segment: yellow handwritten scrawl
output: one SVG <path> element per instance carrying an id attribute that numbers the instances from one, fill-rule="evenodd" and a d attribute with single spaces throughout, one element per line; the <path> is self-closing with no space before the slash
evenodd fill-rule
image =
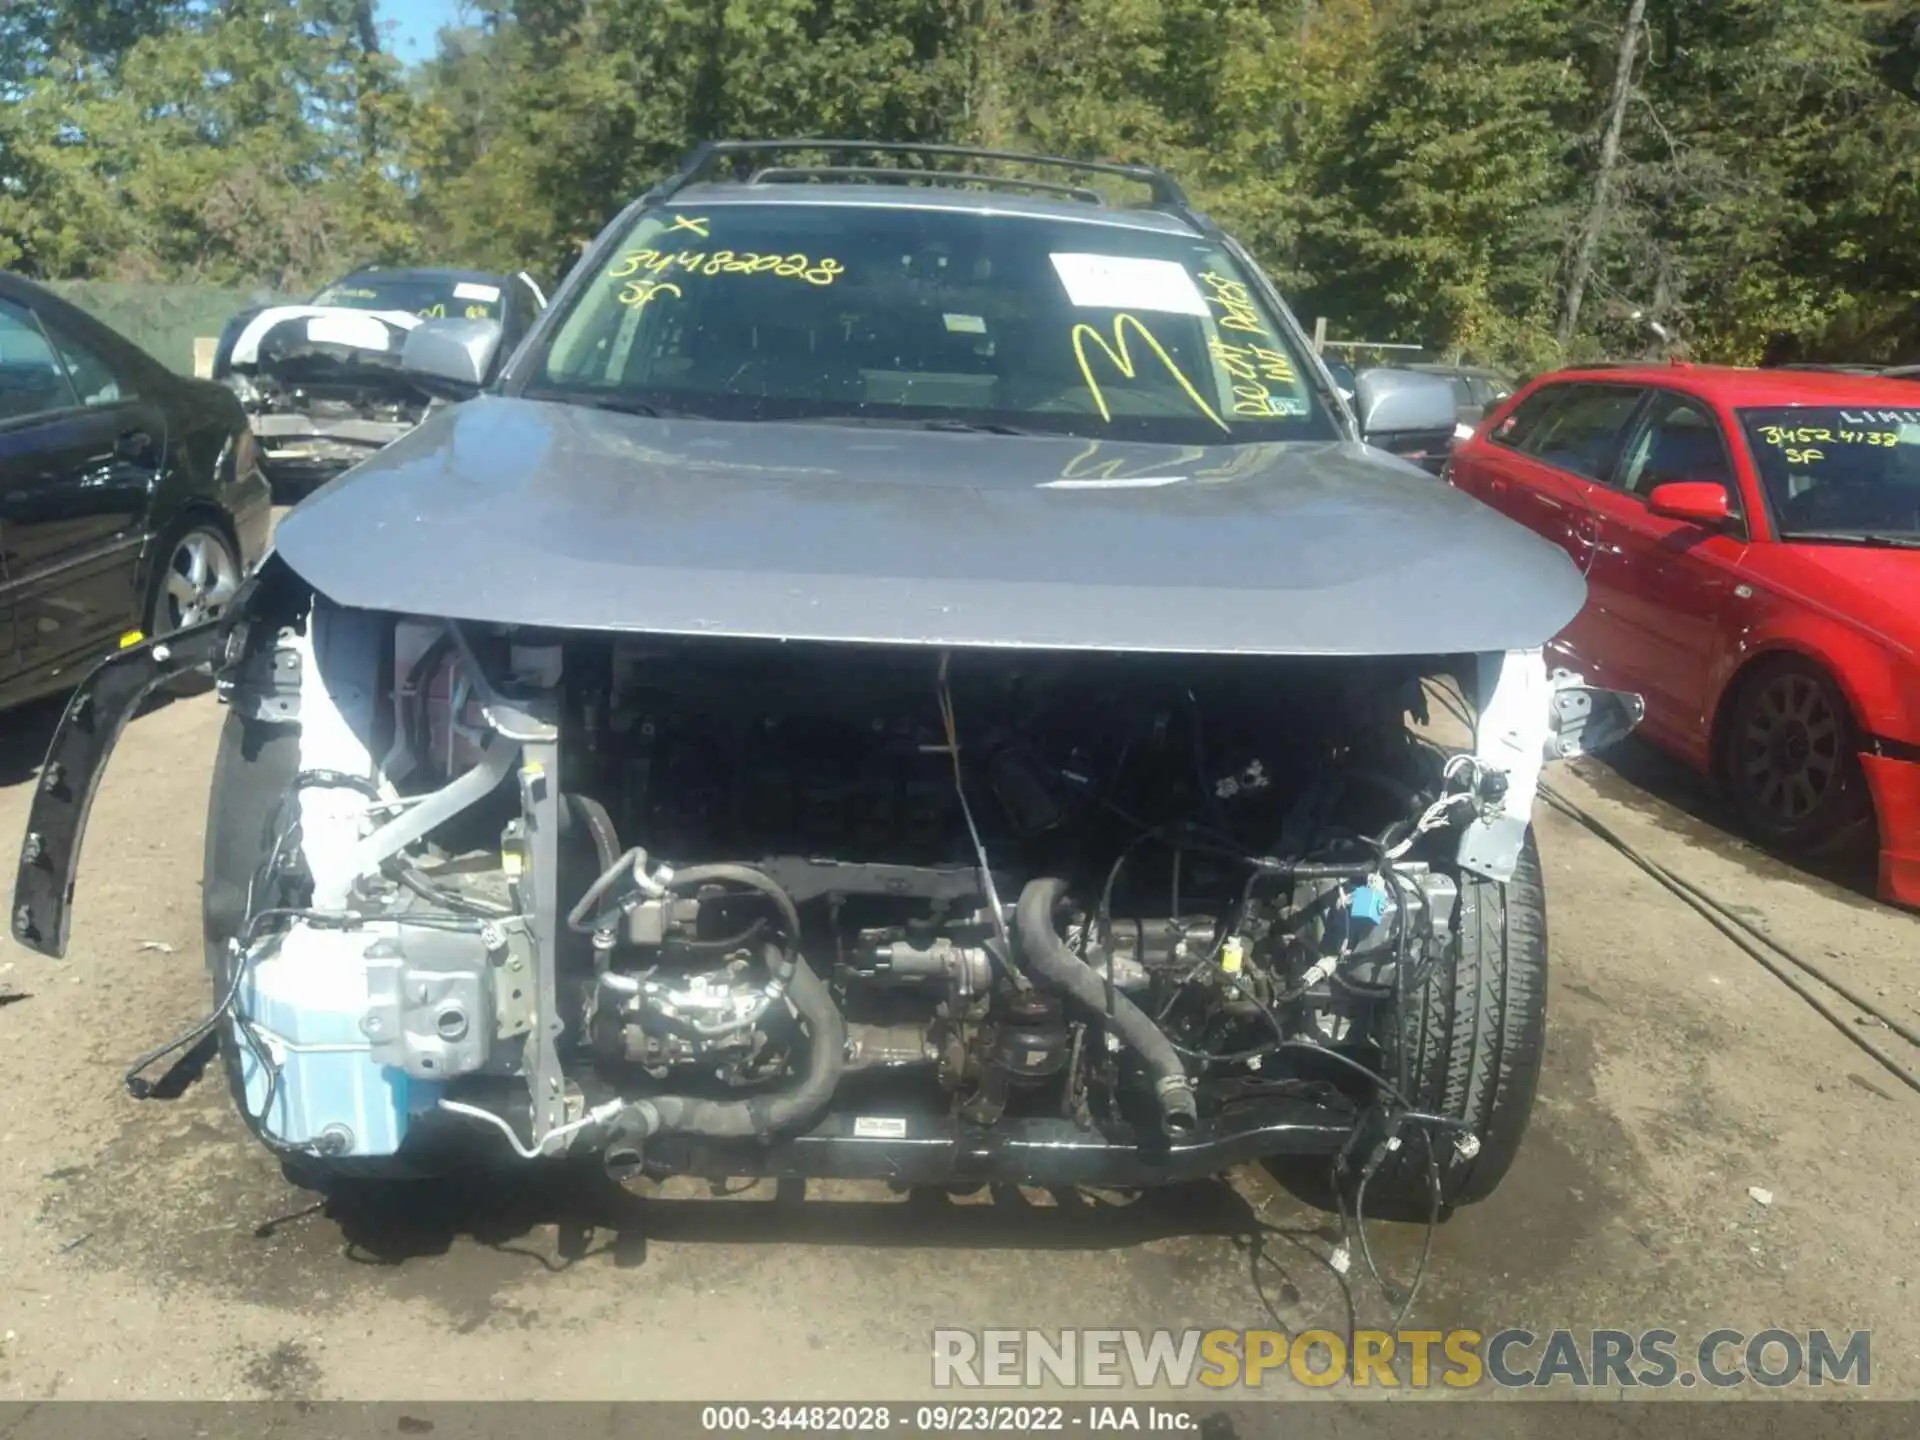
<path id="1" fill-rule="evenodd" d="M 1231 433 L 1230 427 L 1207 403 L 1165 349 L 1142 322 L 1128 312 L 1115 316 L 1111 345 L 1091 324 L 1078 323 L 1070 333 L 1076 360 L 1103 419 L 1110 423 L 1112 417 L 1103 392 L 1095 377 L 1085 351 L 1086 342 L 1090 341 L 1104 352 L 1123 377 L 1129 380 L 1136 378 L 1137 368 L 1130 351 L 1124 329 L 1129 326 L 1148 346 L 1198 409 L 1218 427 Z"/>
<path id="2" fill-rule="evenodd" d="M 644 309 L 649 301 L 665 292 L 677 298 L 682 296 L 681 287 L 669 282 L 633 281 L 624 286 L 618 298 L 620 303 L 636 310 Z"/>
<path id="3" fill-rule="evenodd" d="M 688 217 L 675 214 L 673 226 L 666 233 L 670 234 L 680 230 L 688 230 L 703 238 L 711 238 L 708 229 L 709 217 Z"/>

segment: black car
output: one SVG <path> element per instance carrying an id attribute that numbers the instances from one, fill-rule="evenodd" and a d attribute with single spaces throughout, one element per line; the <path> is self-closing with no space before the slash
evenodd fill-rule
<path id="1" fill-rule="evenodd" d="M 247 310 L 228 321 L 217 344 L 212 374 L 241 398 L 262 448 L 262 465 L 279 501 L 293 501 L 403 435 L 424 417 L 433 398 L 400 373 L 400 354 L 407 333 L 425 321 L 448 318 L 491 321 L 501 326 L 503 359 L 547 303 L 543 291 L 525 272 L 508 275 L 466 269 L 367 267 L 327 285 L 306 302 Z"/>
<path id="2" fill-rule="evenodd" d="M 0 274 L 0 708 L 70 687 L 101 656 L 140 639 L 217 617 L 266 548 L 271 524 L 270 501 L 246 418 L 236 398 L 220 385 L 177 375 L 95 319 L 19 276 Z"/>

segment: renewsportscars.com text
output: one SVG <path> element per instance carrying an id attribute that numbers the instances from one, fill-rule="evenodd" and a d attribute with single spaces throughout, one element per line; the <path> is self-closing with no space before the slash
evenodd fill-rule
<path id="1" fill-rule="evenodd" d="M 1669 1330 L 1534 1331 L 1512 1328 L 1489 1332 L 1465 1330 L 1338 1331 L 1206 1330 L 934 1330 L 932 1381 L 937 1388 L 988 1389 L 1063 1386 L 1077 1388 L 1258 1388 L 1283 1384 L 1408 1389 L 1532 1388 L 1629 1389 L 1871 1385 L 1871 1331 L 1710 1330 L 1691 1340 Z"/>

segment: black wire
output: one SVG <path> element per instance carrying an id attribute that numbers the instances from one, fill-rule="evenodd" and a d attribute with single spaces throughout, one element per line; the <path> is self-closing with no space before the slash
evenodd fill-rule
<path id="1" fill-rule="evenodd" d="M 1920 1044 L 1920 1032 L 1887 1014 L 1822 969 L 1740 919 L 1714 899 L 1648 857 L 1593 816 L 1544 785 L 1540 794 L 1551 805 L 1588 828 L 1701 915 L 1707 922 L 1789 988 L 1832 1025 L 1908 1087 L 1920 1093 L 1920 1076 L 1869 1040 L 1815 992 L 1753 942 L 1761 939 L 1786 962 L 1816 979 L 1911 1043 Z"/>
<path id="2" fill-rule="evenodd" d="M 1380 1093 L 1398 1102 L 1404 1110 L 1413 1108 L 1398 1087 L 1370 1067 L 1346 1054 L 1310 1040 L 1289 1038 L 1277 1048 L 1315 1054 L 1334 1061 L 1370 1081 Z"/>
<path id="3" fill-rule="evenodd" d="M 1390 1329 L 1397 1334 L 1410 1313 L 1428 1272 L 1442 1205 L 1442 1187 L 1438 1159 L 1434 1152 L 1431 1130 L 1423 1129 L 1422 1133 L 1426 1156 L 1426 1171 L 1429 1183 L 1430 1207 L 1420 1256 L 1416 1264 L 1415 1273 Z"/>
<path id="4" fill-rule="evenodd" d="M 1790 964 L 1819 981 L 1911 1043 L 1920 1044 L 1920 1033 L 1873 1005 L 1823 969 L 1773 939 L 1658 862 L 1651 859 L 1586 810 L 1542 783 L 1538 793 L 1549 805 L 1577 821 L 1699 912 L 1710 924 L 1792 990 L 1814 1010 L 1910 1088 L 1920 1092 L 1920 1076 L 1869 1041 L 1831 1007 L 1774 963 L 1752 941 L 1760 941 Z M 1472 729 L 1474 722 L 1443 688 L 1432 691 L 1453 717 Z"/>
<path id="5" fill-rule="evenodd" d="M 1225 834 L 1229 827 L 1224 805 L 1211 780 L 1206 749 L 1204 719 L 1199 703 L 1190 689 L 1186 693 L 1190 714 L 1190 728 L 1195 775 L 1202 803 L 1207 810 L 1211 821 Z"/>
<path id="6" fill-rule="evenodd" d="M 459 914 L 486 919 L 501 919 L 513 917 L 517 912 L 510 907 L 495 905 L 439 886 L 416 867 L 396 857 L 383 866 L 383 873 L 417 896 Z M 392 917 L 411 924 L 414 918 L 411 914 Z"/>
<path id="7" fill-rule="evenodd" d="M 135 1058 L 123 1074 L 123 1085 L 129 1095 L 136 1100 L 150 1099 L 156 1087 L 141 1074 L 169 1055 L 190 1048 L 215 1029 L 233 1005 L 244 976 L 245 966 L 236 965 L 228 987 L 210 1014 L 184 1034 Z"/>
<path id="8" fill-rule="evenodd" d="M 309 1142 L 288 1142 L 269 1131 L 266 1119 L 277 1091 L 278 1071 L 270 1056 L 264 1053 L 247 1020 L 236 1013 L 237 999 L 249 969 L 251 946 L 263 921 L 284 916 L 315 916 L 319 913 L 287 909 L 266 909 L 251 917 L 237 944 L 240 950 L 228 986 L 211 1013 L 183 1035 L 135 1059 L 123 1076 L 123 1086 L 136 1101 L 151 1098 L 155 1088 L 141 1073 L 166 1056 L 195 1045 L 218 1026 L 222 1019 L 234 1014 L 240 1033 L 268 1078 L 267 1100 L 260 1115 L 246 1117 L 268 1148 L 284 1153 L 315 1153 L 318 1147 Z"/>
<path id="9" fill-rule="evenodd" d="M 1390 1301 L 1394 1299 L 1394 1289 L 1386 1280 L 1373 1257 L 1364 1216 L 1364 1199 L 1368 1184 L 1394 1150 L 1400 1127 L 1409 1121 L 1421 1123 L 1430 1202 L 1421 1252 L 1407 1290 L 1400 1299 L 1392 1328 L 1396 1333 L 1410 1312 L 1427 1275 L 1443 1203 L 1438 1158 L 1433 1148 L 1432 1128 L 1469 1129 L 1461 1121 L 1407 1109 L 1389 1117 L 1389 1129 L 1362 1170 L 1354 1198 L 1352 1234 L 1347 1230 L 1344 1200 L 1339 1200 L 1344 1240 L 1357 1239 L 1363 1259 L 1373 1279 Z M 1336 1159 L 1336 1196 L 1340 1194 L 1337 1180 L 1344 1161 L 1344 1154 Z M 1356 1124 L 1355 1139 L 1362 1126 Z"/>
<path id="10" fill-rule="evenodd" d="M 1278 1018 L 1268 1006 L 1261 1003 L 1242 981 L 1235 977 L 1233 983 L 1253 1004 L 1275 1033 L 1275 1044 L 1258 1046 L 1239 1052 L 1220 1054 L 1188 1049 L 1169 1039 L 1169 1044 L 1184 1057 L 1217 1064 L 1239 1063 L 1271 1053 L 1287 1043 L 1286 1034 Z"/>

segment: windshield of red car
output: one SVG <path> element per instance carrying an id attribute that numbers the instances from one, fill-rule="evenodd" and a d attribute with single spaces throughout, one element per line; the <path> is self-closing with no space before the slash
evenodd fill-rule
<path id="1" fill-rule="evenodd" d="M 410 313 L 426 318 L 500 319 L 502 312 L 502 289 L 497 283 L 465 280 L 446 275 L 396 277 L 366 274 L 348 277 L 318 292 L 311 304 L 365 310 Z"/>
<path id="2" fill-rule="evenodd" d="M 530 369 L 525 395 L 725 420 L 822 420 L 985 427 L 1193 445 L 1339 437 L 1287 327 L 1225 248 L 1208 238 L 1127 225 L 912 205 L 688 203 L 684 209 L 645 212 L 576 298 Z"/>
<path id="3" fill-rule="evenodd" d="M 1920 539 L 1920 404 L 1909 406 L 1816 406 L 1742 409 L 1739 413 L 1755 459 L 1776 532 L 1782 540 L 1812 540 L 1883 536 Z"/>

